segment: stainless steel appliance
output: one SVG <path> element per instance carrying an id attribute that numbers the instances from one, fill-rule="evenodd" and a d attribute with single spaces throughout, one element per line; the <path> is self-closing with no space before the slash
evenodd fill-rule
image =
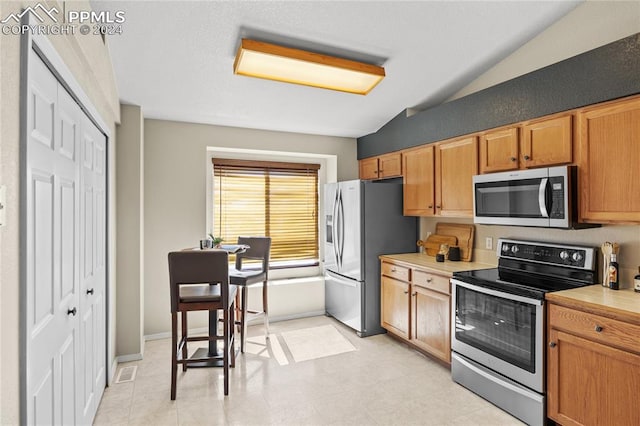
<path id="1" fill-rule="evenodd" d="M 566 228 L 576 227 L 577 209 L 575 194 L 576 166 L 562 166 L 557 167 L 523 170 L 479 175 L 473 176 L 474 196 L 474 223 L 487 224 Z"/>
<path id="2" fill-rule="evenodd" d="M 596 248 L 505 239 L 499 239 L 497 248 L 499 260 L 498 268 L 453 273 L 452 282 L 452 359 L 451 370 L 453 380 L 461 384 L 530 425 L 541 425 L 546 423 L 545 392 L 545 293 L 593 284 L 597 282 L 596 267 Z"/>
<path id="3" fill-rule="evenodd" d="M 327 314 L 332 316 L 356 330 L 360 337 L 386 332 L 380 324 L 380 264 L 378 255 L 416 251 L 417 229 L 417 218 L 402 216 L 402 187 L 401 183 L 375 182 L 355 180 L 324 185 L 325 240 L 324 249 L 325 302 Z"/>

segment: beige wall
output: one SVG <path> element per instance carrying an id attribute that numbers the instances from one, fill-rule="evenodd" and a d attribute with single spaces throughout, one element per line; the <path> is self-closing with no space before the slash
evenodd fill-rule
<path id="1" fill-rule="evenodd" d="M 618 260 L 620 267 L 620 279 L 621 287 L 628 288 L 633 287 L 633 276 L 637 274 L 640 263 L 640 225 L 610 225 L 594 228 L 575 230 L 546 229 L 509 226 L 475 225 L 474 260 L 495 264 L 497 260 L 495 250 L 498 237 L 515 238 L 536 241 L 542 241 L 585 245 L 599 248 L 605 241 L 616 242 L 620 243 L 620 254 Z M 428 232 L 435 233 L 436 222 L 473 223 L 472 219 L 444 218 L 421 218 L 421 239 L 426 238 Z M 492 250 L 485 249 L 486 237 L 491 237 L 493 241 Z"/>
<path id="2" fill-rule="evenodd" d="M 117 271 L 116 280 L 117 284 L 116 307 L 116 355 L 124 357 L 119 361 L 138 359 L 142 357 L 144 346 L 143 331 L 144 259 L 144 128 L 142 110 L 139 106 L 121 105 L 121 122 L 117 129 L 116 135 L 118 142 L 116 152 L 117 172 L 116 176 L 117 206 Z"/>
<path id="3" fill-rule="evenodd" d="M 206 179 L 211 167 L 207 164 L 207 147 L 245 149 L 337 155 L 338 160 L 337 173 L 338 180 L 357 179 L 356 143 L 354 139 L 256 130 L 147 119 L 145 123 L 144 171 L 145 193 L 144 213 L 145 223 L 145 294 L 144 313 L 145 335 L 153 335 L 170 331 L 167 254 L 172 250 L 193 246 L 205 235 L 207 222 L 206 215 Z"/>
<path id="4" fill-rule="evenodd" d="M 451 99 L 459 98 L 494 85 L 615 41 L 634 34 L 640 32 L 640 1 L 587 1 L 578 6 L 543 32 L 506 58 L 454 95 Z"/>
<path id="5" fill-rule="evenodd" d="M 576 8 L 536 37 L 474 81 L 455 95 L 452 99 L 458 98 L 524 74 L 636 33 L 640 31 L 640 1 L 587 1 Z M 475 247 L 478 260 L 496 261 L 495 252 L 485 249 L 485 237 L 492 237 L 494 249 L 498 237 L 513 237 L 532 240 L 565 242 L 590 245 L 599 247 L 605 241 L 615 241 L 621 243 L 621 254 L 619 260 L 621 271 L 621 279 L 625 284 L 629 285 L 640 264 L 640 226 L 605 226 L 600 228 L 581 230 L 556 230 L 533 228 L 476 225 Z M 431 219 L 421 218 L 421 238 L 425 238 L 427 232 L 434 232 L 436 221 L 446 222 L 450 221 L 472 223 L 471 219 Z"/>
<path id="6" fill-rule="evenodd" d="M 0 424 L 19 424 L 20 409 L 19 402 L 19 321 L 20 317 L 19 280 L 20 249 L 19 242 L 20 229 L 19 190 L 20 163 L 19 150 L 20 117 L 19 113 L 20 63 L 20 36 L 0 35 L 0 185 L 7 186 L 7 224 L 0 229 L 0 417 Z M 107 124 L 111 125 L 111 133 L 115 136 L 115 121 L 119 121 L 119 104 L 108 51 L 99 36 L 58 36 L 49 36 L 51 42 Z M 37 2 L 14 2 L 0 1 L 0 16 L 5 16 L 9 13 L 20 11 L 22 7 Z M 110 280 L 109 287 L 113 295 L 114 264 L 113 260 L 110 265 Z M 115 144 L 112 139 L 109 154 L 109 163 L 113 165 Z M 73 2 L 73 7 L 77 9 L 88 7 L 88 1 Z M 42 1 L 48 7 L 56 6 L 61 11 L 61 6 L 58 2 Z M 113 241 L 114 222 L 109 224 L 111 230 L 110 241 Z M 109 197 L 113 201 L 113 176 L 111 176 L 111 190 Z M 115 345 L 113 339 L 109 344 L 113 352 Z M 113 259 L 113 244 L 108 255 Z M 114 336 L 112 323 L 109 335 Z M 112 202 L 111 213 L 116 206 Z M 115 356 L 112 352 L 110 360 Z"/>

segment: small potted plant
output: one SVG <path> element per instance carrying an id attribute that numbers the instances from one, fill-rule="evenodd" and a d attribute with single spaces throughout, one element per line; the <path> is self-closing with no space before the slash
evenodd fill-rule
<path id="1" fill-rule="evenodd" d="M 221 243 L 224 241 L 223 238 L 219 237 L 215 237 L 213 234 L 209 233 L 209 238 L 212 242 L 212 247 L 215 248 L 220 248 Z"/>

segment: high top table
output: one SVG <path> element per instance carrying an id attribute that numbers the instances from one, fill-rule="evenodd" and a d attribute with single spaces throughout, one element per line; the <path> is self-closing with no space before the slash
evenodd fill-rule
<path id="1" fill-rule="evenodd" d="M 221 357 L 217 347 L 218 329 L 218 310 L 209 311 L 209 327 L 208 336 L 216 336 L 216 340 L 209 340 L 208 348 L 198 348 L 190 358 L 219 357 Z M 244 253 L 250 247 L 246 245 L 221 245 L 216 248 L 209 248 L 201 249 L 197 247 L 184 249 L 185 250 L 217 250 L 221 249 L 226 251 L 230 254 Z M 223 358 L 219 358 L 217 359 L 210 360 L 189 364 L 189 368 L 222 367 L 223 365 Z"/>

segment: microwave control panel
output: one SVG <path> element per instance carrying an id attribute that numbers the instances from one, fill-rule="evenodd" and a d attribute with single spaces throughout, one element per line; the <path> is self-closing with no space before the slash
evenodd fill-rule
<path id="1" fill-rule="evenodd" d="M 564 177 L 550 177 L 549 182 L 551 190 L 551 210 L 549 213 L 549 217 L 553 219 L 565 219 L 565 202 Z"/>

